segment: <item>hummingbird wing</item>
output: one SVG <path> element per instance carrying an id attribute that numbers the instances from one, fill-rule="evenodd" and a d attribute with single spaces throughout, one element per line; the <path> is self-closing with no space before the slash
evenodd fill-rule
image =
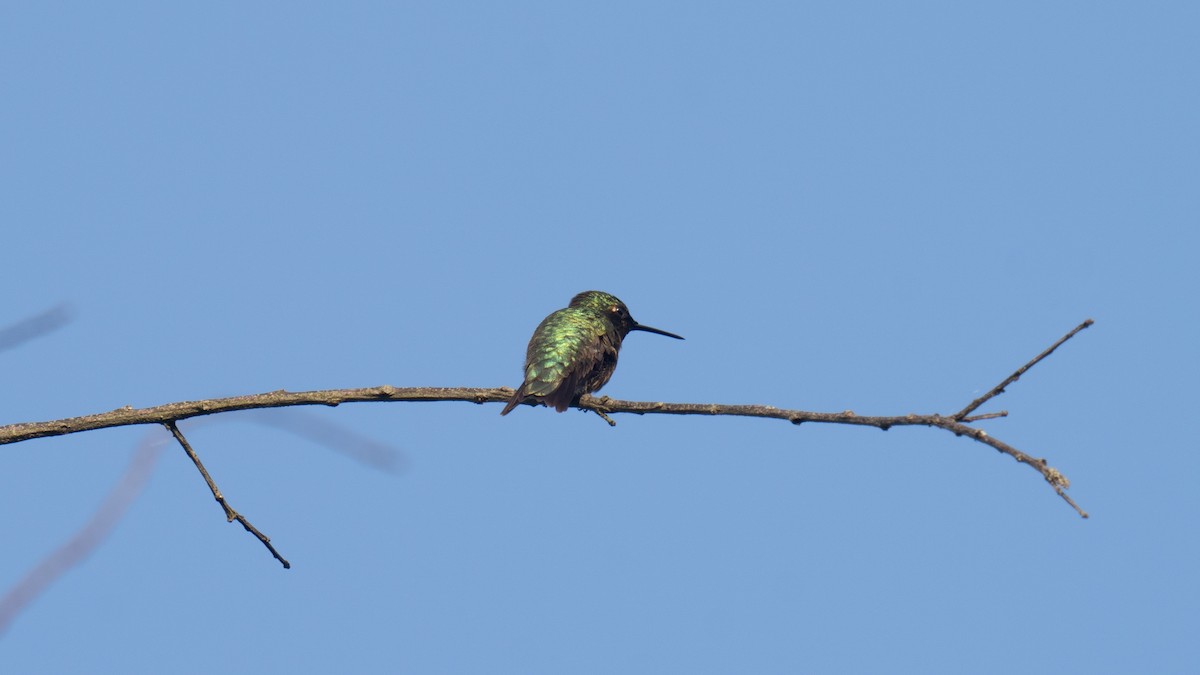
<path id="1" fill-rule="evenodd" d="M 603 340 L 591 340 L 580 345 L 573 355 L 571 362 L 560 382 L 555 386 L 542 388 L 547 392 L 541 395 L 547 406 L 553 406 L 557 412 L 565 412 L 582 393 L 589 393 L 599 387 L 588 389 L 588 382 L 594 378 L 593 374 L 604 360 Z"/>
<path id="2" fill-rule="evenodd" d="M 556 398 L 553 404 L 546 401 L 546 397 L 554 394 L 562 385 L 569 384 L 574 389 L 576 382 L 566 383 L 570 376 L 570 364 L 574 361 L 583 341 L 582 336 L 587 332 L 580 322 L 576 311 L 569 307 L 549 314 L 538 326 L 528 344 L 525 365 L 525 378 L 500 414 L 506 415 L 527 398 L 538 398 L 548 405 L 553 405 L 561 412 L 569 406 L 569 401 L 560 408 Z"/>
<path id="3" fill-rule="evenodd" d="M 513 398 L 537 397 L 560 412 L 564 412 L 580 394 L 593 392 L 608 380 L 606 375 L 597 386 L 589 386 L 596 377 L 595 372 L 608 359 L 615 359 L 615 351 L 606 335 L 606 325 L 585 313 L 574 308 L 568 308 L 551 314 L 539 326 L 529 344 L 527 351 L 525 380 Z"/>

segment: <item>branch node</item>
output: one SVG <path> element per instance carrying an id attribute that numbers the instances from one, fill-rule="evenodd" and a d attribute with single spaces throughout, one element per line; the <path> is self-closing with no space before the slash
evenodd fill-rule
<path id="1" fill-rule="evenodd" d="M 1056 488 L 1064 489 L 1069 489 L 1070 485 L 1069 479 L 1054 467 L 1044 466 L 1043 471 L 1045 478 L 1050 484 Z"/>

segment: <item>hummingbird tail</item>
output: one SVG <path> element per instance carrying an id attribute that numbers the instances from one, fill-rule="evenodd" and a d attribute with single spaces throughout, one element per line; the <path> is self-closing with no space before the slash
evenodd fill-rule
<path id="1" fill-rule="evenodd" d="M 524 382 L 514 393 L 500 414 L 502 416 L 506 415 L 524 400 L 526 388 Z"/>
<path id="2" fill-rule="evenodd" d="M 579 380 L 578 370 L 574 370 L 552 391 L 542 397 L 544 402 L 547 406 L 554 407 L 557 412 L 564 412 L 577 400 L 579 396 L 576 392 Z"/>

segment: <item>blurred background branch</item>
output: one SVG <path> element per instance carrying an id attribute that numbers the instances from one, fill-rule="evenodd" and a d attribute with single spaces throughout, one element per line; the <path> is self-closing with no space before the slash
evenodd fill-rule
<path id="1" fill-rule="evenodd" d="M 55 331 L 69 323 L 74 317 L 74 312 L 68 304 L 63 303 L 4 328 L 0 329 L 0 351 L 11 349 L 24 343 Z"/>

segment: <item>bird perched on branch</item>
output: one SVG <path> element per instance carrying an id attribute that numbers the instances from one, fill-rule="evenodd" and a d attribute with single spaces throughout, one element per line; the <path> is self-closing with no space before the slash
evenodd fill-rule
<path id="1" fill-rule="evenodd" d="M 505 415 L 525 400 L 534 399 L 562 413 L 582 395 L 598 391 L 609 381 L 616 367 L 619 350 L 626 335 L 632 331 L 644 331 L 682 340 L 681 336 L 637 323 L 631 316 L 625 304 L 610 294 L 599 291 L 585 291 L 575 296 L 567 307 L 551 313 L 537 327 L 528 345 L 525 366 L 525 378 L 500 414 Z"/>

